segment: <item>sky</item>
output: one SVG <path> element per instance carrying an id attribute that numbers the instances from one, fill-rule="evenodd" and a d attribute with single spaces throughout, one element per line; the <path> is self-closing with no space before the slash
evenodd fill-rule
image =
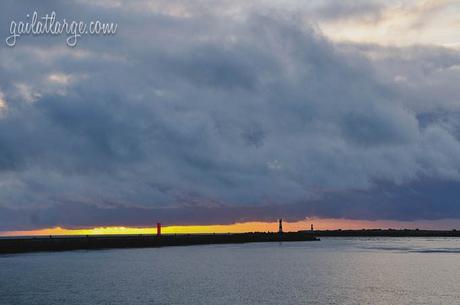
<path id="1" fill-rule="evenodd" d="M 456 1 L 341 1 L 337 0 L 289 1 L 124 1 L 120 0 L 26 1 L 5 0 L 0 6 L 0 232 L 33 231 L 52 228 L 71 229 L 151 227 L 158 222 L 179 229 L 186 225 L 192 231 L 263 229 L 260 223 L 274 224 L 275 219 L 282 218 L 295 229 L 315 221 L 321 228 L 398 226 L 440 228 L 460 228 L 460 22 L 460 3 Z M 22 35 L 12 48 L 5 43 L 12 21 L 22 21 L 35 10 L 40 17 L 55 11 L 57 19 L 114 22 L 118 25 L 116 35 L 81 36 L 75 48 L 66 45 L 66 36 Z"/>

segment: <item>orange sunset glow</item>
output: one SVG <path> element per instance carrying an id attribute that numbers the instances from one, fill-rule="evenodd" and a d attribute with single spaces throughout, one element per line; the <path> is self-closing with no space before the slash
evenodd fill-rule
<path id="1" fill-rule="evenodd" d="M 283 228 L 285 232 L 292 232 L 302 230 L 309 230 L 312 223 L 315 230 L 325 230 L 348 229 L 358 230 L 361 229 L 376 229 L 374 228 L 386 229 L 390 228 L 401 229 L 429 228 L 440 227 L 440 223 L 433 221 L 412 222 L 390 221 L 381 220 L 377 221 L 324 218 L 311 218 L 300 221 L 294 222 L 283 221 Z M 0 232 L 0 236 L 21 236 L 62 235 L 111 235 L 134 234 L 156 234 L 156 227 L 132 227 L 120 226 L 98 227 L 79 229 L 75 229 L 65 228 L 57 226 L 57 227 L 34 230 L 12 231 L 8 231 Z M 207 233 L 233 233 L 278 231 L 278 224 L 276 221 L 270 222 L 246 222 L 224 225 L 166 225 L 162 227 L 162 234 L 168 234 Z M 445 229 L 451 229 L 453 226 L 444 220 Z"/>

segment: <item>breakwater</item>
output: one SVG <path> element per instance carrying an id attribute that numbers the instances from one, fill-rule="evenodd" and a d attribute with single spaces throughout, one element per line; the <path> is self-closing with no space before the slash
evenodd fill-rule
<path id="1" fill-rule="evenodd" d="M 16 253 L 27 252 L 50 251 L 83 250 L 118 248 L 140 248 L 155 247 L 178 246 L 216 244 L 240 243 L 265 242 L 315 241 L 320 240 L 309 233 L 303 232 L 290 232 L 282 234 L 272 233 L 247 233 L 225 234 L 187 234 L 175 235 L 171 234 L 158 236 L 156 235 L 112 235 L 90 236 L 57 236 L 10 238 L 0 239 L 0 253 Z"/>
<path id="2" fill-rule="evenodd" d="M 321 237 L 460 237 L 460 231 L 456 230 L 429 230 L 407 229 L 364 229 L 360 230 L 325 230 L 305 231 L 316 236 Z"/>

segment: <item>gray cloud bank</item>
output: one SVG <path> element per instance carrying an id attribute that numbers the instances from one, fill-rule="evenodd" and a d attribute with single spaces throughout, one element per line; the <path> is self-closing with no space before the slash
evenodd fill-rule
<path id="1" fill-rule="evenodd" d="M 2 37 L 6 37 L 10 20 L 35 10 L 44 14 L 55 10 L 58 16 L 76 19 L 93 18 L 119 22 L 119 33 L 110 37 L 83 37 L 76 48 L 67 48 L 63 37 L 21 37 L 14 48 L 0 48 L 0 97 L 4 104 L 0 111 L 0 230 L 27 229 L 55 226 L 80 227 L 99 225 L 121 225 L 142 226 L 161 221 L 171 224 L 205 224 L 267 219 L 282 216 L 295 220 L 310 216 L 402 220 L 460 218 L 460 206 L 456 200 L 460 194 L 460 87 L 460 51 L 432 46 L 398 48 L 330 42 L 312 22 L 307 24 L 299 16 L 246 7 L 234 14 L 227 5 L 225 13 L 209 4 L 206 11 L 195 11 L 181 2 L 163 3 L 151 11 L 133 5 L 125 7 L 101 0 L 96 6 L 79 0 L 65 7 L 52 1 L 37 3 L 5 1 L 0 12 Z M 356 4 L 325 13 L 330 19 L 341 12 L 368 12 L 372 7 L 361 8 Z"/>

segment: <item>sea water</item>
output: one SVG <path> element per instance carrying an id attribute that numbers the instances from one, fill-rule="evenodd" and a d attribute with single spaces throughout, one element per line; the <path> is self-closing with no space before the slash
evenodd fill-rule
<path id="1" fill-rule="evenodd" d="M 460 305 L 460 239 L 450 238 L 323 238 L 318 242 L 294 242 L 193 246 L 140 249 L 124 249 L 0 255 L 0 305 L 54 305 L 171 304 L 247 305 L 254 304 L 367 304 L 372 305 L 427 304 Z"/>

